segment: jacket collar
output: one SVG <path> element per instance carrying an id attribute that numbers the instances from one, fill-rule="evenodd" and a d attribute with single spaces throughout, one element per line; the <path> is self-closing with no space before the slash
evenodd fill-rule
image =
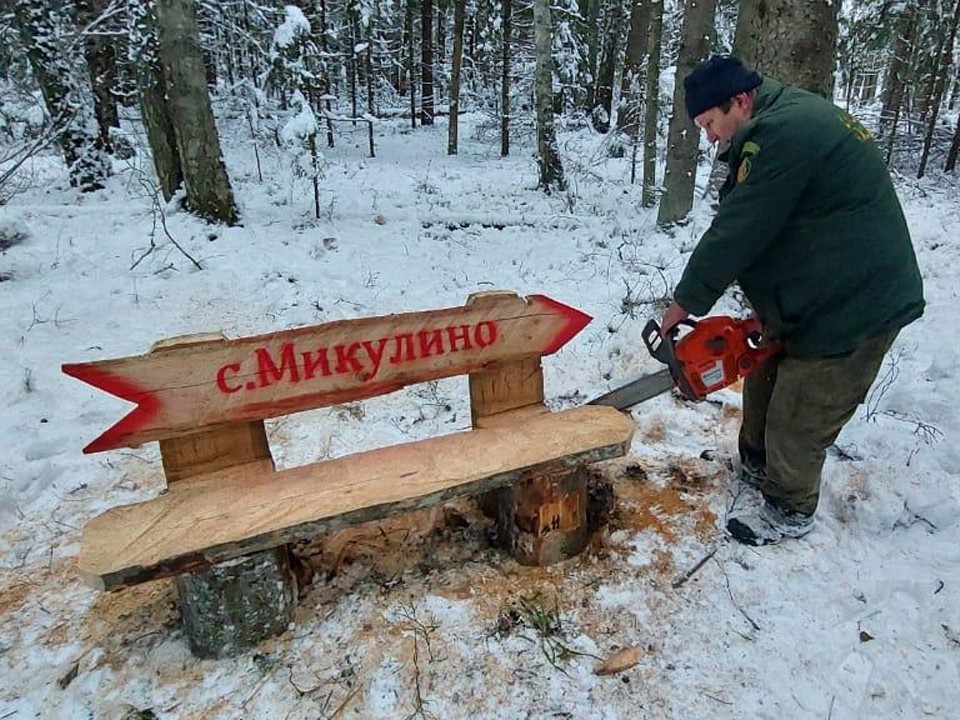
<path id="1" fill-rule="evenodd" d="M 758 88 L 758 92 L 751 118 L 743 127 L 734 134 L 727 148 L 718 155 L 719 160 L 726 161 L 734 160 L 739 163 L 739 158 L 742 147 L 753 126 L 758 120 L 779 98 L 786 86 L 775 79 L 764 79 Z"/>
<path id="2" fill-rule="evenodd" d="M 754 105 L 753 118 L 762 113 L 772 105 L 779 97 L 785 88 L 784 84 L 772 79 L 764 79 L 758 89 L 758 94 Z"/>

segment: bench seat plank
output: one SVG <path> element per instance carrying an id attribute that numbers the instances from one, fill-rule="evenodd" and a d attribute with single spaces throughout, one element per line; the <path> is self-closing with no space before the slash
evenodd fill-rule
<path id="1" fill-rule="evenodd" d="M 110 509 L 85 525 L 78 567 L 83 578 L 96 589 L 113 589 L 187 572 L 237 557 L 406 510 L 418 509 L 512 484 L 529 472 L 556 466 L 568 466 L 622 456 L 628 449 L 636 425 L 630 418 L 607 406 L 586 406 L 554 413 L 523 409 L 502 413 L 474 430 L 364 452 L 296 468 L 274 471 L 269 461 L 261 461 L 173 483 L 165 494 L 145 502 Z"/>

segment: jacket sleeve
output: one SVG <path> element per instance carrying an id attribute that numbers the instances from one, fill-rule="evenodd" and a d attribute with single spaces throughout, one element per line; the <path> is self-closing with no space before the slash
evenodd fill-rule
<path id="1" fill-rule="evenodd" d="M 739 167 L 730 169 L 738 181 L 721 201 L 717 214 L 692 254 L 674 293 L 674 299 L 688 312 L 697 316 L 705 315 L 730 284 L 775 241 L 790 218 L 821 159 L 821 153 L 815 149 L 819 143 L 803 128 L 784 126 L 769 128 L 762 121 L 746 128 L 747 136 L 743 143 L 752 142 L 755 147 L 754 154 L 741 158 Z"/>

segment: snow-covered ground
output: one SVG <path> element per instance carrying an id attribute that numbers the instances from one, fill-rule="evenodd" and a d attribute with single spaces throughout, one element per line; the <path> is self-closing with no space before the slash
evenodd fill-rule
<path id="1" fill-rule="evenodd" d="M 223 145 L 244 225 L 213 227 L 171 206 L 163 210 L 167 231 L 204 269 L 199 270 L 168 240 L 136 162 L 117 171 L 106 190 L 85 196 L 71 191 L 55 163 L 37 164 L 38 186 L 0 209 L 0 235 L 19 228 L 27 238 L 0 255 L 0 385 L 5 403 L 0 450 L 0 718 L 714 718 L 951 718 L 960 706 L 960 438 L 957 316 L 960 311 L 960 189 L 941 178 L 898 182 L 926 282 L 927 313 L 900 335 L 874 394 L 842 434 L 828 461 L 817 530 L 804 541 L 755 550 L 727 542 L 720 531 L 728 495 L 741 397 L 732 389 L 696 406 L 665 396 L 633 409 L 637 432 L 630 455 L 603 468 L 615 485 L 617 513 L 580 557 L 550 568 L 521 567 L 489 544 L 489 527 L 469 503 L 392 520 L 314 543 L 307 549 L 318 572 L 287 633 L 238 658 L 194 660 L 179 629 L 174 586 L 163 580 L 108 595 L 83 586 L 74 570 L 82 525 L 107 508 L 155 496 L 163 484 L 156 444 L 85 457 L 80 449 L 126 412 L 126 404 L 60 373 L 60 364 L 144 353 L 159 338 L 213 330 L 239 336 L 340 319 L 460 305 L 473 292 L 498 288 L 550 295 L 595 317 L 585 331 L 545 363 L 547 399 L 554 408 L 577 404 L 640 371 L 657 369 L 640 343 L 640 328 L 672 286 L 711 212 L 704 202 L 673 237 L 655 232 L 653 213 L 639 208 L 627 159 L 611 157 L 602 139 L 583 130 L 561 130 L 561 151 L 571 190 L 550 197 L 538 192 L 529 136 L 501 160 L 492 124 L 471 116 L 461 122 L 461 155 L 447 157 L 445 124 L 412 132 L 400 120 L 378 125 L 378 157 L 367 159 L 364 129 L 348 132 L 327 155 L 319 221 L 306 182 L 291 186 L 289 163 L 264 146 L 259 180 L 250 139 L 228 127 Z M 286 417 L 268 423 L 274 456 L 283 467 L 469 427 L 466 379 L 454 378 L 365 402 Z M 600 659 L 632 647 L 640 662 L 618 675 L 597 675 Z M 737 309 L 728 297 L 716 311 Z"/>

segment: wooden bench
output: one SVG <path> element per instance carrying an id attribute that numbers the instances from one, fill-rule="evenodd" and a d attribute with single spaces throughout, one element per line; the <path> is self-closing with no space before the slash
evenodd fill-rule
<path id="1" fill-rule="evenodd" d="M 195 654 L 205 656 L 229 655 L 287 629 L 298 594 L 287 544 L 398 512 L 428 507 L 451 499 L 495 491 L 498 536 L 521 563 L 545 564 L 580 553 L 587 541 L 585 464 L 624 455 L 632 437 L 634 422 L 611 407 L 587 406 L 552 413 L 544 405 L 541 356 L 555 352 L 590 320 L 584 314 L 541 295 L 523 299 L 512 293 L 498 292 L 473 295 L 463 307 L 331 323 L 231 341 L 221 336 L 194 336 L 158 342 L 147 355 L 63 366 L 63 372 L 137 404 L 135 409 L 84 449 L 89 453 L 159 441 L 167 490 L 149 501 L 110 509 L 85 525 L 78 565 L 81 575 L 93 588 L 114 590 L 153 579 L 177 576 L 186 635 Z M 264 419 L 384 394 L 416 382 L 468 374 L 473 428 L 449 435 L 367 451 L 286 470 L 275 470 L 264 426 Z"/>

